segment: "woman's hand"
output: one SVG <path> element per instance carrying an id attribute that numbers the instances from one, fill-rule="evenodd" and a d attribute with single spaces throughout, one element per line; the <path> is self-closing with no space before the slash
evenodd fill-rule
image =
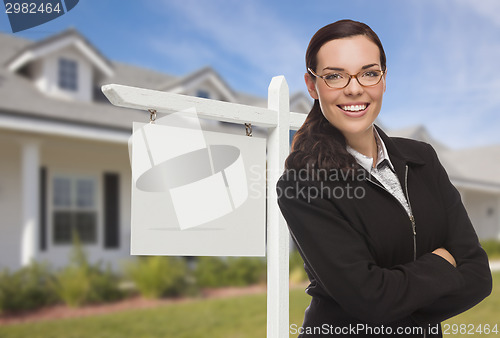
<path id="1" fill-rule="evenodd" d="M 455 267 L 456 267 L 456 262 L 454 258 L 449 252 L 449 251 L 442 247 L 437 249 L 432 252 L 433 253 L 445 259 L 451 264 Z"/>

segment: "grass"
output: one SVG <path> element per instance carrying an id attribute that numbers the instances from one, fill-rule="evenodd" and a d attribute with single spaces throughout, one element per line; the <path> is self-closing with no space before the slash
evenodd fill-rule
<path id="1" fill-rule="evenodd" d="M 450 319 L 442 324 L 444 330 L 447 324 L 451 325 L 455 324 L 459 325 L 464 324 L 467 330 L 472 328 L 477 329 L 480 324 L 483 328 L 487 323 L 492 327 L 496 324 L 499 333 L 495 334 L 491 333 L 490 335 L 500 335 L 500 272 L 495 272 L 493 275 L 493 290 L 491 295 L 485 300 L 470 310 Z M 452 337 L 470 337 L 472 334 L 453 334 Z M 452 333 L 451 329 L 447 331 Z M 479 333 L 475 333 L 476 337 Z"/>
<path id="2" fill-rule="evenodd" d="M 91 317 L 2 326 L 0 328 L 0 338 L 46 338 L 72 338 L 89 337 L 98 338 L 102 337 L 139 338 L 173 337 L 180 338 L 212 337 L 245 338 L 266 337 L 266 294 L 261 294 L 222 299 L 200 300 L 172 305 L 167 305 L 152 309 L 132 310 Z M 500 273 L 495 273 L 494 278 L 495 282 L 493 295 L 473 309 L 450 320 L 446 323 L 467 324 L 490 324 L 500 323 Z M 290 324 L 301 325 L 304 311 L 308 304 L 309 298 L 302 289 L 292 289 L 290 293 Z"/>

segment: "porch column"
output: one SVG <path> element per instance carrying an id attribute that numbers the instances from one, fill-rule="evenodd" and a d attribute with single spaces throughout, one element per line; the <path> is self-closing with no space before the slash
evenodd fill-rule
<path id="1" fill-rule="evenodd" d="M 22 198 L 22 206 L 21 253 L 21 265 L 26 266 L 36 257 L 38 241 L 39 199 L 39 144 L 32 141 L 22 143 L 21 155 L 22 161 L 21 160 Z"/>

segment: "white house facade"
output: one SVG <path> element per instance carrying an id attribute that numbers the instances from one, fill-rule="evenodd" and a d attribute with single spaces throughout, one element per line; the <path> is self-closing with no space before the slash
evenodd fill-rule
<path id="1" fill-rule="evenodd" d="M 16 269 L 34 260 L 48 261 L 55 267 L 67 264 L 72 242 L 72 233 L 76 232 L 84 245 L 91 261 L 109 262 L 116 268 L 129 257 L 130 225 L 131 176 L 127 142 L 131 134 L 132 121 L 147 121 L 148 116 L 145 112 L 115 107 L 108 103 L 100 90 L 102 84 L 115 83 L 264 107 L 268 100 L 235 91 L 209 66 L 181 78 L 146 69 L 109 60 L 77 31 L 70 29 L 40 41 L 34 42 L 0 32 L 0 159 L 0 268 Z M 438 144 L 421 127 L 399 132 L 403 135 L 427 141 L 435 145 L 452 179 L 461 192 L 479 235 L 483 238 L 500 238 L 500 179 L 496 175 L 500 170 L 500 146 L 466 151 L 452 151 Z M 303 92 L 291 96 L 290 107 L 293 112 L 306 113 L 310 110 L 311 101 Z M 244 126 L 211 121 L 206 123 L 206 128 L 244 134 Z M 254 133 L 265 135 L 266 131 L 255 128 Z M 472 159 L 465 164 L 463 158 Z"/>

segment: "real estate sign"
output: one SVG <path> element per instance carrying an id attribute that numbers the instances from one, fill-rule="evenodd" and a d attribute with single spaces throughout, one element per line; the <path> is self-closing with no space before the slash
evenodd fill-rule
<path id="1" fill-rule="evenodd" d="M 216 256 L 265 256 L 266 220 L 266 139 L 202 130 L 199 118 L 194 109 L 168 115 L 151 123 L 134 122 L 130 147 L 132 178 L 131 253 L 135 255 Z"/>

